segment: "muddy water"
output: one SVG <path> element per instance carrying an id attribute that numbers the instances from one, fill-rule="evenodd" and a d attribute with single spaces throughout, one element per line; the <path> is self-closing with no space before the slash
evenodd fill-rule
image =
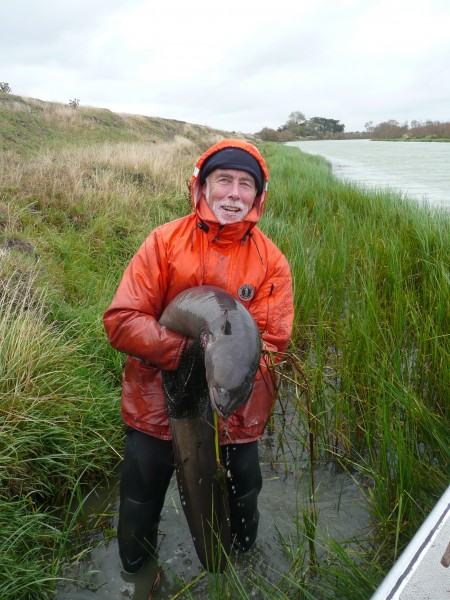
<path id="1" fill-rule="evenodd" d="M 403 193 L 407 197 L 420 202 L 425 200 L 430 206 L 439 207 L 450 211 L 450 143 L 426 142 L 399 142 L 360 140 L 320 140 L 316 141 L 289 142 L 288 145 L 296 146 L 304 152 L 323 156 L 331 162 L 334 175 L 342 179 L 354 181 L 363 186 L 380 189 L 387 189 Z"/>
<path id="2" fill-rule="evenodd" d="M 136 600 L 183 598 L 209 599 L 215 596 L 210 593 L 211 577 L 205 574 L 195 553 L 186 521 L 181 506 L 175 478 L 173 478 L 168 492 L 160 526 L 159 562 L 150 564 L 138 575 L 128 576 L 121 569 L 116 540 L 110 531 L 117 526 L 118 494 L 117 480 L 107 488 L 91 494 L 86 503 L 87 511 L 94 515 L 104 515 L 100 520 L 106 528 L 105 534 L 98 532 L 85 539 L 85 547 L 95 546 L 88 554 L 67 565 L 64 576 L 78 580 L 59 585 L 58 600 L 122 600 L 126 598 Z M 249 554 L 232 557 L 235 570 L 249 597 L 260 597 L 247 578 L 250 572 L 258 573 L 276 585 L 284 573 L 289 571 L 290 561 L 283 549 L 282 539 L 297 547 L 305 544 L 304 537 L 298 536 L 296 522 L 302 522 L 301 506 L 307 506 L 310 493 L 310 470 L 305 452 L 297 443 L 291 442 L 283 457 L 276 436 L 265 435 L 260 444 L 260 457 L 264 482 L 259 503 L 261 516 L 258 539 Z M 322 464 L 315 467 L 316 500 L 319 512 L 318 529 L 320 538 L 331 537 L 339 541 L 367 537 L 369 520 L 359 488 L 347 474 L 336 473 L 332 464 Z M 186 584 L 190 584 L 189 593 L 176 595 Z M 109 541 L 104 537 L 109 527 Z"/>

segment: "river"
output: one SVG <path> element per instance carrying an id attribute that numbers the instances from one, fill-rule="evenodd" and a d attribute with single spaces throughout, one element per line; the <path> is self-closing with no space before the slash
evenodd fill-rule
<path id="1" fill-rule="evenodd" d="M 424 201 L 433 206 L 450 210 L 450 143 L 430 142 L 399 142 L 360 140 L 324 140 L 322 141 L 308 141 L 290 142 L 286 145 L 294 146 L 307 153 L 321 155 L 330 161 L 334 174 L 339 178 L 356 182 L 361 185 L 373 188 L 387 188 L 399 192 L 413 200 Z"/>

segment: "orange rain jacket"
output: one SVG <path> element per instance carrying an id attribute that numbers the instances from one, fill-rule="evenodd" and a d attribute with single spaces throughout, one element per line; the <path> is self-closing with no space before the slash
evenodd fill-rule
<path id="1" fill-rule="evenodd" d="M 267 166 L 255 146 L 240 140 L 222 140 L 203 154 L 197 162 L 191 181 L 191 189 L 194 213 L 160 226 L 151 232 L 129 264 L 110 306 L 106 311 L 103 318 L 107 335 L 112 346 L 128 355 L 123 376 L 121 415 L 125 423 L 132 427 L 162 439 L 169 440 L 171 436 L 162 388 L 161 370 L 176 370 L 187 339 L 159 324 L 158 320 L 163 310 L 177 294 L 192 286 L 207 285 L 218 286 L 228 291 L 246 306 L 255 319 L 261 333 L 263 344 L 261 367 L 256 376 L 250 399 L 226 420 L 219 419 L 220 439 L 221 444 L 253 441 L 261 436 L 273 406 L 274 387 L 265 363 L 270 364 L 270 359 L 264 349 L 276 353 L 285 351 L 290 340 L 293 318 L 292 286 L 289 265 L 284 255 L 260 230 L 256 225 L 261 216 L 267 188 L 268 174 Z M 212 154 L 225 147 L 237 147 L 246 150 L 258 160 L 265 177 L 264 191 L 256 199 L 253 208 L 242 222 L 221 226 L 206 203 L 198 175 L 204 161 Z"/>

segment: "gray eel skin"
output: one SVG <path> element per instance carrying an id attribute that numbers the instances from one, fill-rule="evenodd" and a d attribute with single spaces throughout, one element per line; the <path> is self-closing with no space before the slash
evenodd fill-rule
<path id="1" fill-rule="evenodd" d="M 225 290 L 210 285 L 190 288 L 176 296 L 163 312 L 159 322 L 169 329 L 196 340 L 193 346 L 184 354 L 177 371 L 163 371 L 163 384 L 172 435 L 177 480 L 181 501 L 197 554 L 203 566 L 210 571 L 224 571 L 231 547 L 231 541 L 226 472 L 222 466 L 216 463 L 214 439 L 213 410 L 225 419 L 250 397 L 254 378 L 259 366 L 261 350 L 260 334 L 253 318 L 245 307 Z"/>

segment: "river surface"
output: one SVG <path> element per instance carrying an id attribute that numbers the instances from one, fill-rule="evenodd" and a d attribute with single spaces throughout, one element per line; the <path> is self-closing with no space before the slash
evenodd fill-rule
<path id="1" fill-rule="evenodd" d="M 308 141 L 290 142 L 286 145 L 297 147 L 307 153 L 321 155 L 330 161 L 334 174 L 341 179 L 350 180 L 367 187 L 382 189 L 388 188 L 401 193 L 412 199 L 426 202 L 430 205 L 450 210 L 450 143 L 436 142 L 397 142 L 362 140 L 324 140 L 322 141 Z"/>
<path id="2" fill-rule="evenodd" d="M 105 489 L 94 490 L 86 500 L 85 513 L 91 532 L 71 552 L 63 575 L 69 579 L 59 584 L 56 596 L 58 600 L 163 600 L 187 598 L 198 600 L 209 600 L 222 595 L 211 595 L 211 575 L 206 575 L 196 555 L 181 504 L 175 477 L 173 477 L 166 499 L 159 531 L 159 561 L 146 566 L 138 575 L 128 576 L 122 571 L 114 531 L 117 525 L 118 497 L 118 483 L 112 481 Z M 288 431 L 288 426 L 281 451 L 278 434 L 265 434 L 260 443 L 260 458 L 264 483 L 259 501 L 260 521 L 257 542 L 247 554 L 232 557 L 235 576 L 246 590 L 249 598 L 261 598 L 258 588 L 249 578 L 261 577 L 275 586 L 290 569 L 293 558 L 288 556 L 285 550 L 286 545 L 291 547 L 294 557 L 298 547 L 306 546 L 306 539 L 297 526 L 303 522 L 302 507 L 308 510 L 311 485 L 309 460 L 303 443 L 295 442 L 295 434 Z M 370 531 L 369 518 L 361 489 L 349 475 L 337 470 L 332 463 L 318 463 L 315 467 L 315 480 L 318 515 L 317 551 L 319 556 L 325 540 L 333 539 L 340 542 L 367 538 Z M 185 585 L 190 585 L 188 592 L 178 594 Z M 291 427 L 295 428 L 298 421 L 293 419 Z M 229 577 L 225 574 L 218 577 Z"/>

